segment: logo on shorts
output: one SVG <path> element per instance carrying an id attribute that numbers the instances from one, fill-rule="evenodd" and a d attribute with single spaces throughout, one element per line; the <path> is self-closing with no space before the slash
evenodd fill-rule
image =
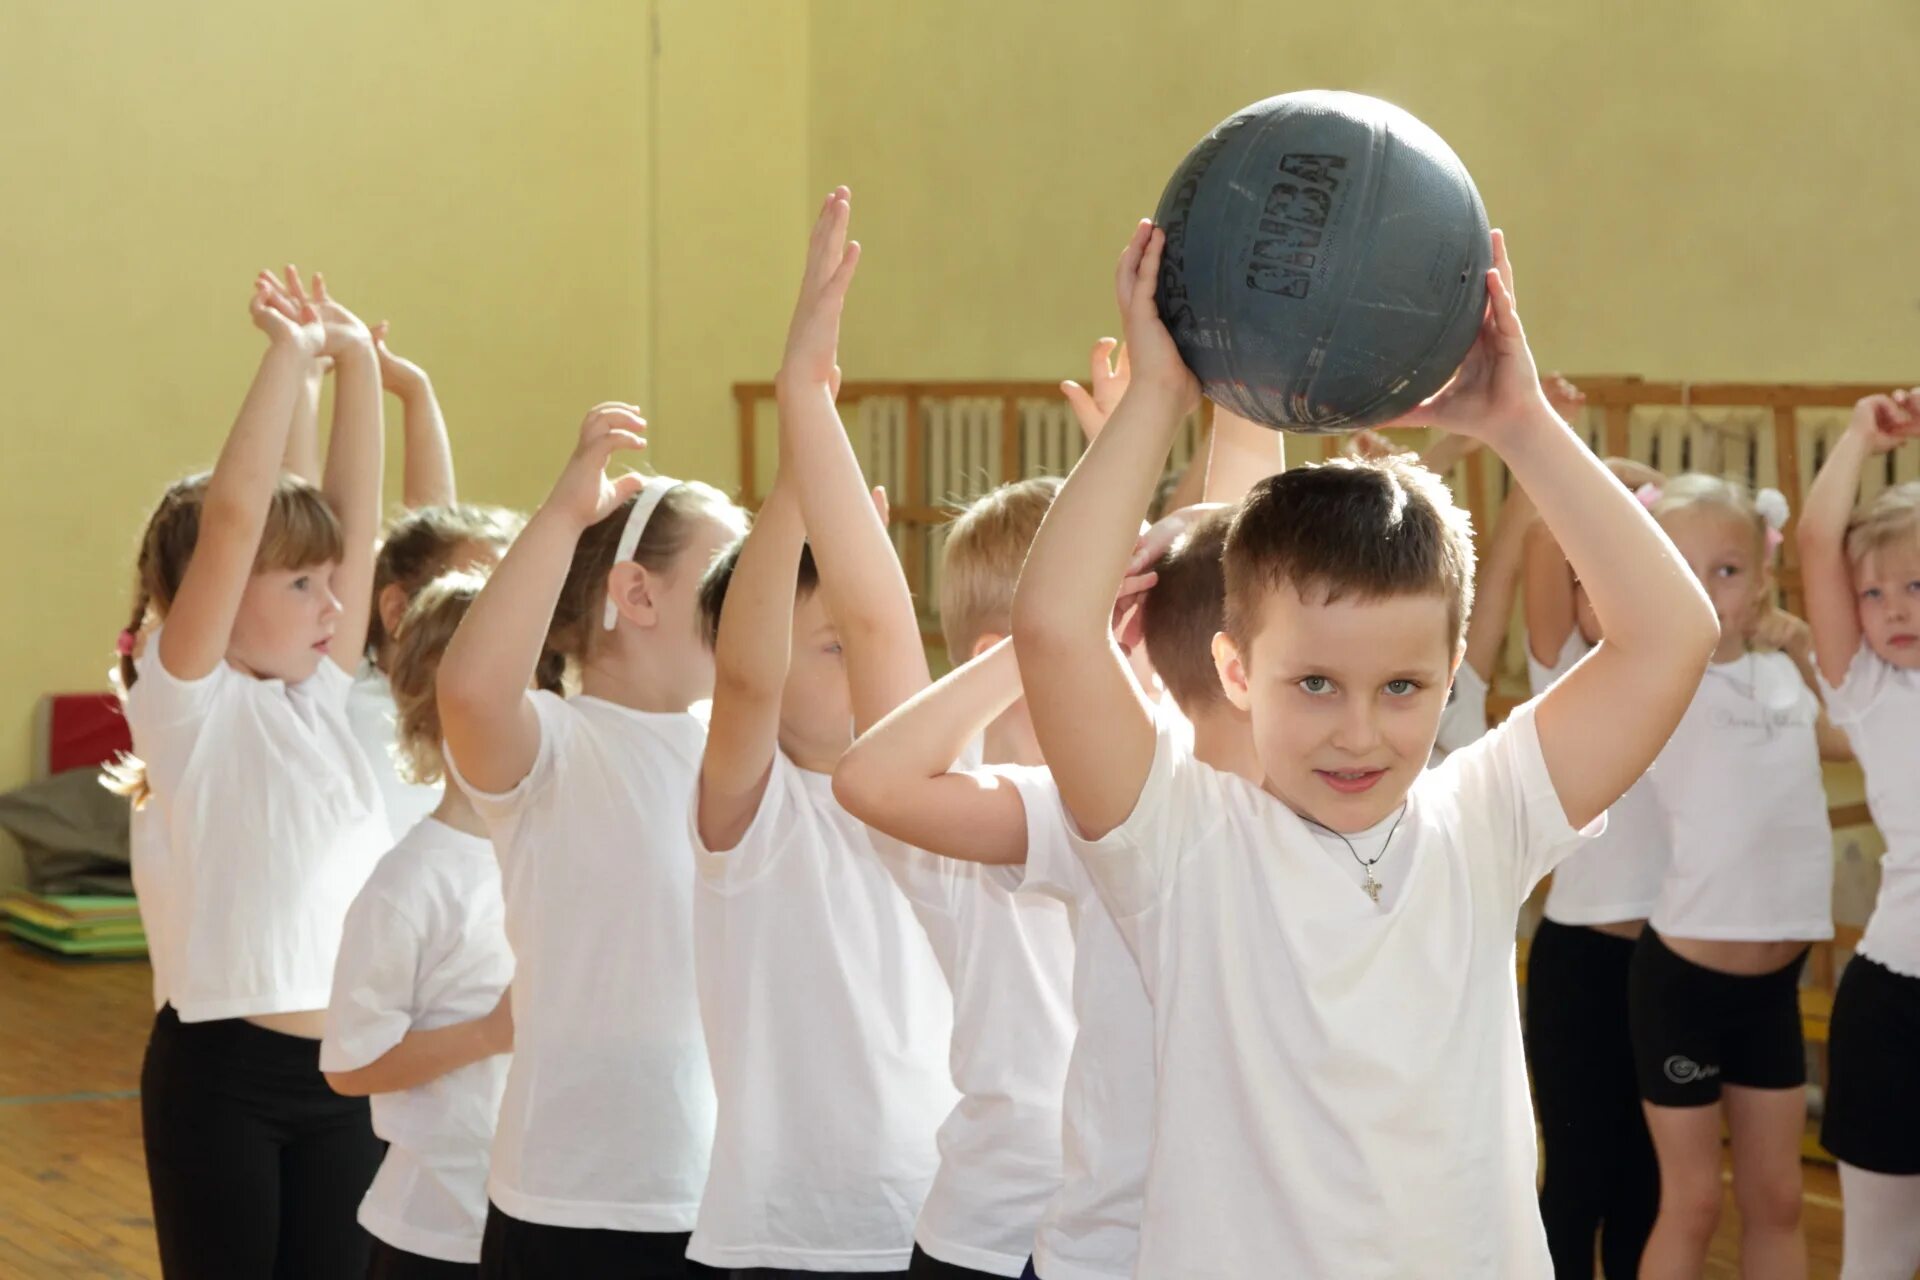
<path id="1" fill-rule="evenodd" d="M 1677 1084 L 1686 1084 L 1707 1080 L 1720 1074 L 1720 1067 L 1700 1064 L 1682 1055 L 1675 1055 L 1668 1058 L 1663 1065 L 1664 1073 L 1669 1080 Z"/>

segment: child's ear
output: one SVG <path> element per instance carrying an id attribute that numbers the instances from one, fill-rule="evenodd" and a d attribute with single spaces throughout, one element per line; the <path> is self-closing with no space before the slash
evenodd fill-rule
<path id="1" fill-rule="evenodd" d="M 376 604 L 385 635 L 390 639 L 395 635 L 403 618 L 409 603 L 408 593 L 403 585 L 391 582 L 381 590 Z"/>
<path id="2" fill-rule="evenodd" d="M 973 644 L 969 654 L 969 658 L 976 658 L 997 644 L 1005 638 L 1003 634 L 995 632 L 987 632 L 978 637 Z"/>
<path id="3" fill-rule="evenodd" d="M 635 625 L 650 628 L 658 621 L 657 584 L 645 568 L 637 562 L 629 560 L 616 564 L 609 570 L 607 583 L 608 597 L 614 604 L 620 616 Z M 597 626 L 601 618 L 597 615 L 589 621 Z"/>
<path id="4" fill-rule="evenodd" d="M 1212 643 L 1212 652 L 1218 674 L 1224 693 L 1233 706 L 1243 712 L 1251 710 L 1247 671 L 1239 650 L 1228 634 L 1223 631 L 1215 634 Z"/>

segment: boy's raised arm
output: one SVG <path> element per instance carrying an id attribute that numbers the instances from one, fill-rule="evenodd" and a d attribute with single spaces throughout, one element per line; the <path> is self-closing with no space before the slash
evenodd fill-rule
<path id="1" fill-rule="evenodd" d="M 1097 839 L 1123 822 L 1132 810 L 1152 766 L 1156 734 L 1152 716 L 1109 633 L 1110 618 L 1138 531 L 1180 420 L 1197 402 L 1198 387 L 1158 315 L 1154 293 L 1165 235 L 1143 219 L 1121 257 L 1116 279 L 1132 369 L 1132 383 L 1113 415 L 1076 466 L 1038 530 L 1012 605 L 1014 641 L 1036 735 L 1069 811 L 1085 836 Z"/>

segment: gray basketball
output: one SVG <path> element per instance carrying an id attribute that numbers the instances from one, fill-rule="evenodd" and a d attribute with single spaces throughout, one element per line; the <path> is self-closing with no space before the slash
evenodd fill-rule
<path id="1" fill-rule="evenodd" d="M 1488 221 L 1479 195 L 1462 162 L 1438 135 L 1406 111 L 1371 96 L 1316 90 L 1281 95 L 1253 104 L 1220 123 L 1189 152 L 1165 188 L 1154 219 L 1167 235 L 1157 294 L 1160 313 L 1207 396 L 1254 421 L 1279 429 L 1311 433 L 1345 432 L 1397 418 L 1447 382 L 1474 342 L 1486 305 L 1485 273 L 1491 262 Z"/>

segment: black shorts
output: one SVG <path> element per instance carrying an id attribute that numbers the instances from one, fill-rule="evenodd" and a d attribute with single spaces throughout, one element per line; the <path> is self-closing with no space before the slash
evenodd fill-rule
<path id="1" fill-rule="evenodd" d="M 1642 932 L 1630 969 L 1629 1012 L 1640 1093 L 1645 1102 L 1668 1107 L 1697 1107 L 1718 1102 L 1723 1084 L 1762 1089 L 1786 1089 L 1806 1084 L 1806 1064 L 1798 997 L 1799 979 L 1806 952 L 1775 972 L 1751 976 L 1728 974 L 1698 965 L 1674 953 L 1650 926 Z"/>
<path id="2" fill-rule="evenodd" d="M 486 1280 L 557 1280 L 561 1277 L 619 1276 L 628 1280 L 686 1280 L 690 1277 L 712 1277 L 716 1272 L 684 1258 L 690 1233 L 663 1233 L 560 1227 L 517 1220 L 490 1203 L 483 1234 L 480 1274 Z"/>
<path id="3" fill-rule="evenodd" d="M 1829 1080 L 1821 1131 L 1821 1143 L 1840 1160 L 1869 1172 L 1905 1176 L 1920 1174 L 1920 1098 L 1914 1087 L 1920 1080 L 1920 979 L 1899 974 L 1858 954 L 1846 966 L 1836 992 L 1829 1034 Z"/>

